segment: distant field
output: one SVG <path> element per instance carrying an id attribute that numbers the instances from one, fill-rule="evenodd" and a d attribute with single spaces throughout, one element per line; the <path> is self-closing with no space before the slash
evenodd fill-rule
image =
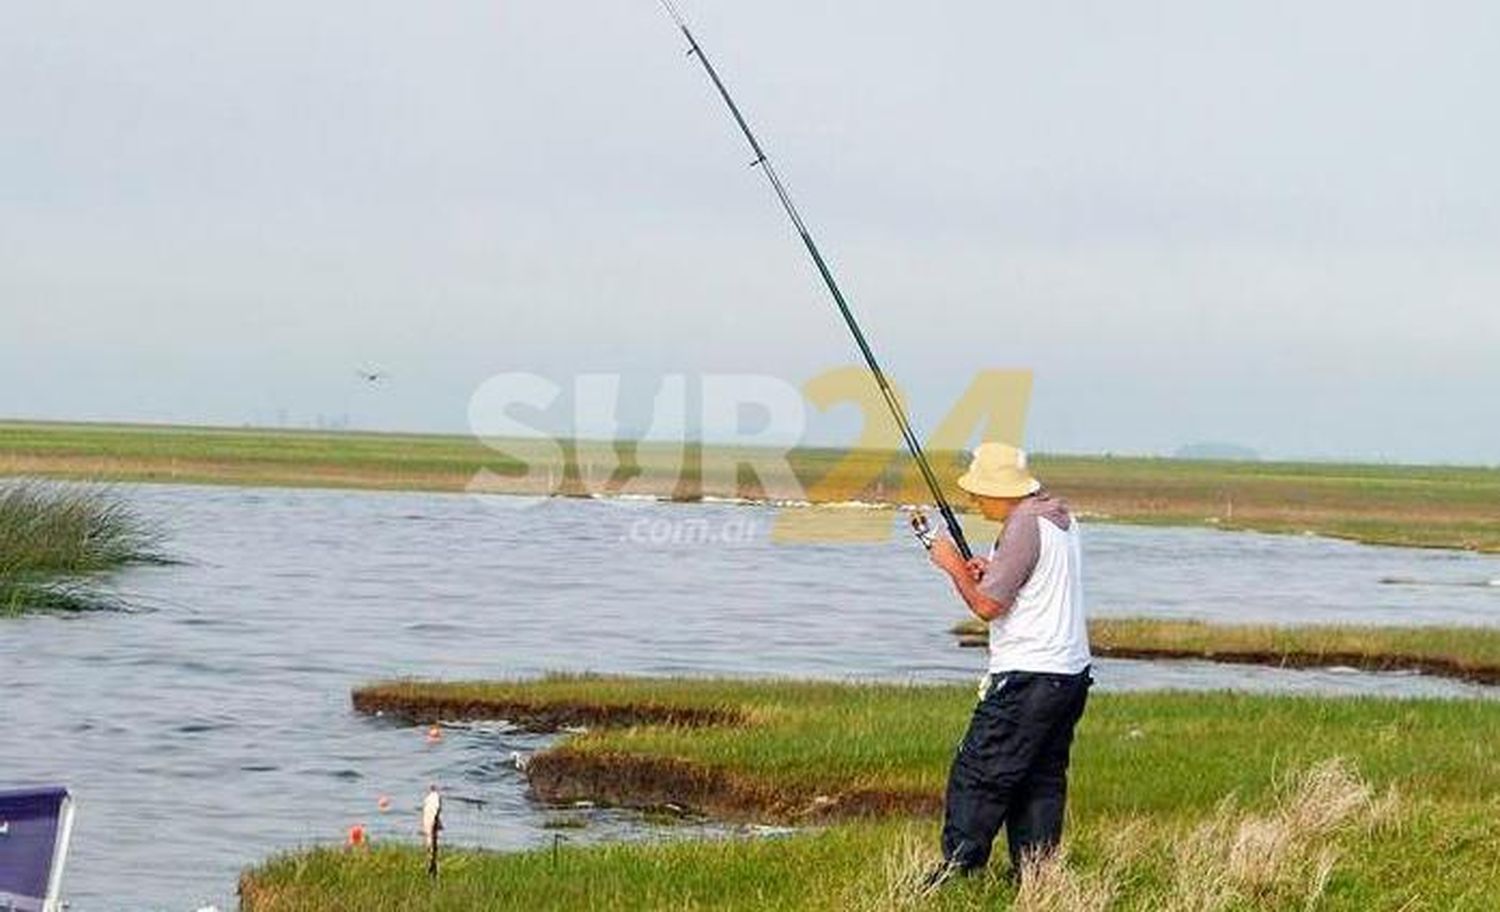
<path id="1" fill-rule="evenodd" d="M 903 453 L 810 448 L 793 450 L 784 461 L 773 451 L 719 447 L 574 441 L 506 440 L 489 449 L 472 437 L 149 426 L 0 422 L 0 475 L 159 482 L 453 491 L 470 489 L 523 494 L 638 493 L 689 500 L 704 496 L 787 499 L 824 503 L 857 500 L 897 503 L 926 499 Z M 1119 522 L 1200 525 L 1278 532 L 1309 532 L 1367 542 L 1500 552 L 1500 469 L 1287 463 L 1194 462 L 1164 459 L 1040 455 L 1033 460 L 1038 473 L 1086 514 Z M 946 480 L 957 474 L 955 453 L 934 453 L 934 464 Z M 949 483 L 956 503 L 964 499 Z"/>

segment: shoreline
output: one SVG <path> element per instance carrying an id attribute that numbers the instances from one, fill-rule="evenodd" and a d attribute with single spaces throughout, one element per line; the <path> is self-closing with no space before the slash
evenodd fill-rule
<path id="1" fill-rule="evenodd" d="M 1100 657 L 1135 660 L 1203 660 L 1217 663 L 1295 669 L 1319 669 L 1350 668 L 1363 672 L 1383 673 L 1404 672 L 1489 686 L 1500 685 L 1500 666 L 1468 668 L 1452 660 L 1432 659 L 1400 654 L 1373 656 L 1356 653 L 1331 653 L 1248 651 L 1200 651 L 1181 649 L 1141 647 L 1098 647 L 1094 653 Z"/>
<path id="2" fill-rule="evenodd" d="M 495 493 L 525 496 L 638 497 L 677 502 L 837 505 L 890 509 L 930 500 L 907 459 L 899 452 L 806 448 L 778 451 L 696 444 L 684 447 L 649 442 L 516 440 L 492 441 L 502 452 L 471 438 L 437 435 L 39 423 L 0 421 L 0 476 L 31 476 L 76 480 L 362 490 Z M 1204 462 L 1156 458 L 1033 454 L 1036 471 L 1084 517 L 1105 522 L 1323 536 L 1367 544 L 1500 553 L 1500 470 L 1477 467 L 1392 466 L 1326 463 Z M 957 476 L 958 453 L 930 453 L 940 476 Z M 965 499 L 949 482 L 944 489 L 969 522 L 979 519 L 963 510 Z M 780 477 L 760 478 L 754 466 L 782 465 Z"/>

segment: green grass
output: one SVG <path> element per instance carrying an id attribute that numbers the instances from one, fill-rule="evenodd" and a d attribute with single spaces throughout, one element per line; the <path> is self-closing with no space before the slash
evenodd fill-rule
<path id="1" fill-rule="evenodd" d="M 630 474 L 630 491 L 691 499 L 702 495 L 838 501 L 919 502 L 928 499 L 907 458 L 892 451 L 797 448 L 788 454 L 792 480 L 781 483 L 749 473 L 740 463 L 777 454 L 712 446 L 691 446 L 685 456 L 671 445 L 576 441 L 506 440 L 490 450 L 472 437 L 244 429 L 0 422 L 0 474 L 29 474 L 65 478 L 450 491 L 466 490 L 480 472 L 488 472 L 485 490 L 527 494 L 604 492 Z M 1039 454 L 1034 461 L 1039 474 L 1085 513 L 1121 522 L 1200 525 L 1288 533 L 1310 532 L 1371 543 L 1500 551 L 1500 471 L 1494 468 L 1293 463 L 1210 462 Z M 962 506 L 964 498 L 951 484 L 959 469 L 954 453 L 935 452 L 932 459 L 952 498 Z"/>
<path id="2" fill-rule="evenodd" d="M 35 610 L 84 610 L 112 605 L 113 601 L 90 584 L 91 576 L 131 563 L 160 559 L 157 534 L 145 525 L 120 499 L 107 490 L 27 481 L 0 482 L 0 617 Z"/>
<path id="3" fill-rule="evenodd" d="M 673 757 L 825 792 L 847 789 L 851 783 L 894 789 L 939 790 L 972 701 L 972 688 L 844 684 L 830 682 L 645 679 L 554 676 L 531 682 L 391 682 L 372 686 L 389 694 L 430 699 L 436 719 L 445 705 L 464 704 L 472 718 L 487 701 L 541 707 L 573 701 L 619 707 L 657 705 L 739 711 L 751 720 L 746 725 L 603 728 L 569 740 L 563 750 L 572 753 L 623 753 Z M 1302 765 L 1336 754 L 1355 756 L 1383 783 L 1407 774 L 1426 784 L 1432 770 L 1458 769 L 1476 758 L 1458 755 L 1482 746 L 1500 746 L 1500 702 L 1337 700 L 1222 694 L 1170 694 L 1094 694 L 1080 744 L 1080 763 L 1099 758 L 1101 768 L 1077 786 L 1090 805 L 1114 810 L 1157 809 L 1216 801 L 1230 790 L 1245 788 L 1245 766 Z M 1500 794 L 1500 755 L 1497 751 L 1478 782 L 1467 774 L 1444 777 L 1446 785 L 1470 795 Z M 1225 748 L 1205 757 L 1200 738 Z M 1468 738 L 1480 732 L 1498 740 Z M 1163 775 L 1138 776 L 1147 768 Z"/>
<path id="4" fill-rule="evenodd" d="M 1226 625 L 1192 621 L 1174 621 L 1151 619 L 1100 619 L 1091 624 L 1090 635 L 1105 646 L 1121 645 L 1181 649 L 1204 653 L 1231 651 L 1322 654 L 1339 653 L 1374 656 L 1405 656 L 1450 660 L 1461 666 L 1500 667 L 1500 629 L 1433 626 L 1395 627 L 1365 626 L 1326 626 Z"/>
<path id="5" fill-rule="evenodd" d="M 1376 544 L 1470 549 L 1493 552 L 1500 549 L 1500 469 L 1473 467 L 1369 465 L 1327 463 L 1185 461 L 1165 459 L 1102 459 L 1082 457 L 1040 457 L 1040 470 L 1085 508 L 1126 521 L 1180 524 L 1208 523 L 1223 528 L 1282 533 L 1313 533 Z"/>
<path id="6" fill-rule="evenodd" d="M 551 850 L 507 856 L 452 852 L 446 857 L 439 886 L 432 888 L 420 873 L 424 860 L 417 848 L 385 846 L 358 855 L 337 851 L 320 851 L 279 860 L 254 877 L 253 900 L 242 904 L 247 912 L 333 912 L 337 910 L 533 910 L 755 909 L 857 908 L 846 904 L 862 858 L 878 859 L 906 827 L 838 828 L 813 838 L 713 843 L 675 842 L 648 847 L 620 843 L 589 848 L 563 847 L 554 859 Z"/>
<path id="7" fill-rule="evenodd" d="M 1380 700 L 1167 693 L 1094 695 L 1078 732 L 1070 794 L 1069 883 L 1083 891 L 1109 884 L 1110 908 L 1149 909 L 1183 905 L 1179 871 L 1223 868 L 1236 842 L 1292 831 L 1276 883 L 1256 885 L 1229 875 L 1230 908 L 1302 908 L 1319 852 L 1338 851 L 1319 908 L 1494 908 L 1500 901 L 1500 812 L 1500 704 L 1484 701 Z M 444 706 L 463 705 L 476 717 L 492 699 L 512 717 L 565 703 L 715 709 L 743 722 L 698 728 L 653 725 L 597 728 L 533 759 L 568 789 L 566 770 L 606 762 L 620 770 L 619 781 L 649 786 L 640 776 L 662 760 L 717 774 L 716 783 L 758 783 L 771 820 L 809 794 L 835 801 L 855 790 L 923 793 L 936 800 L 973 699 L 968 688 L 788 682 L 650 680 L 556 677 L 524 683 L 388 683 L 383 693 L 442 716 Z M 620 845 L 566 850 L 555 870 L 549 853 L 456 853 L 440 886 L 430 889 L 409 849 L 384 846 L 372 854 L 319 852 L 277 858 L 249 875 L 253 912 L 312 909 L 670 908 L 886 908 L 932 854 L 934 819 L 898 817 L 844 821 L 785 840 L 673 845 Z M 1307 807 L 1327 800 L 1298 793 L 1296 777 L 1329 761 L 1340 757 L 1357 776 L 1348 818 L 1326 830 L 1306 829 Z M 1011 897 L 1001 882 L 981 878 L 918 907 L 970 909 Z M 626 798 L 606 783 L 596 799 Z M 738 816 L 755 817 L 738 794 Z M 585 774 L 574 785 L 600 784 Z"/>
<path id="8" fill-rule="evenodd" d="M 463 437 L 251 430 L 163 426 L 26 423 L 0 423 L 0 471 L 69 478 L 208 483 L 455 490 L 483 465 L 499 472 L 515 470 L 517 463 L 489 456 L 474 439 Z"/>
<path id="9" fill-rule="evenodd" d="M 1199 658 L 1239 663 L 1281 666 L 1315 666 L 1348 665 L 1375 670 L 1417 669 L 1426 673 L 1500 685 L 1500 628 L 1433 626 L 1392 627 L 1359 625 L 1234 625 L 1185 620 L 1142 618 L 1095 618 L 1088 623 L 1091 644 L 1098 655 L 1137 658 Z M 982 645 L 988 633 L 985 623 L 967 618 L 952 628 L 966 645 Z"/>

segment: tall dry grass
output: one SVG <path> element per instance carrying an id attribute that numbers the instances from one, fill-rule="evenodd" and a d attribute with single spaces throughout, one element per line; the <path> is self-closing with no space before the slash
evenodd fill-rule
<path id="1" fill-rule="evenodd" d="M 1340 838 L 1362 830 L 1368 832 L 1391 819 L 1398 801 L 1394 790 L 1377 799 L 1371 788 L 1345 760 L 1334 758 L 1325 760 L 1284 784 L 1274 808 L 1267 813 L 1240 812 L 1233 797 L 1225 799 L 1215 814 L 1178 838 L 1173 847 L 1175 876 L 1162 908 L 1171 912 L 1211 912 L 1239 905 L 1282 908 L 1298 905 L 1313 909 L 1322 897 L 1341 854 Z"/>
<path id="2" fill-rule="evenodd" d="M 1393 818 L 1398 802 L 1394 790 L 1379 797 L 1346 761 L 1333 757 L 1281 782 L 1267 811 L 1243 809 L 1233 795 L 1223 799 L 1209 817 L 1196 823 L 1175 824 L 1138 818 L 1110 826 L 1094 841 L 1087 864 L 1075 864 L 1069 845 L 1050 855 L 1026 860 L 1019 886 L 1013 890 L 993 869 L 970 878 L 954 878 L 936 889 L 926 885 L 926 877 L 942 861 L 930 841 L 911 833 L 891 846 L 872 881 L 849 895 L 848 909 L 901 910 L 981 907 L 1009 894 L 1009 907 L 1017 912 L 1104 912 L 1120 908 L 1161 910 L 1165 912 L 1211 912 L 1239 908 L 1314 909 L 1322 899 L 1348 839 L 1368 835 Z"/>

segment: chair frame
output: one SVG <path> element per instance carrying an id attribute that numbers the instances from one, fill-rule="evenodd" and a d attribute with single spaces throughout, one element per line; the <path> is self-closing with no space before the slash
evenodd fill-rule
<path id="1" fill-rule="evenodd" d="M 58 808 L 58 823 L 46 888 L 46 895 L 41 899 L 40 912 L 61 912 L 66 907 L 61 897 L 64 871 L 70 846 L 77 802 L 69 790 L 63 789 L 63 795 Z M 8 901 L 0 907 L 0 912 L 8 912 L 14 906 Z"/>

